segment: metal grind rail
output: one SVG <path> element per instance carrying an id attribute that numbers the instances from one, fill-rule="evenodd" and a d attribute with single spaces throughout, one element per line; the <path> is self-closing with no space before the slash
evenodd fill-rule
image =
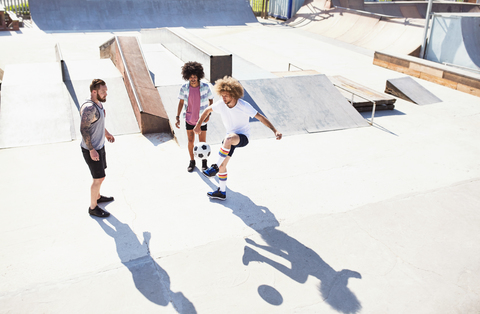
<path id="1" fill-rule="evenodd" d="M 345 88 L 334 83 L 331 83 L 336 87 L 348 92 L 352 95 L 351 101 L 352 107 L 353 105 L 354 96 L 356 96 L 373 103 L 371 119 L 369 122 L 367 118 L 367 120 L 370 125 L 373 125 L 374 118 L 376 107 L 376 101 L 373 100 L 359 95 Z"/>

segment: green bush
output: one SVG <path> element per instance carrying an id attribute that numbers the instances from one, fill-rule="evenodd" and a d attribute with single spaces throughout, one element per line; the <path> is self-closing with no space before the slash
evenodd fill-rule
<path id="1" fill-rule="evenodd" d="M 267 0 L 250 0 L 250 3 L 252 10 L 256 16 L 260 16 L 261 14 L 263 2 Z"/>
<path id="2" fill-rule="evenodd" d="M 23 4 L 9 6 L 7 7 L 6 8 L 7 11 L 11 11 L 21 15 L 30 15 L 29 4 L 27 3 L 21 3 Z"/>

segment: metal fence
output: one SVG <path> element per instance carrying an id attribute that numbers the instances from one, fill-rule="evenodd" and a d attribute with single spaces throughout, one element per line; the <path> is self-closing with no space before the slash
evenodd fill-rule
<path id="1" fill-rule="evenodd" d="M 28 15 L 30 14 L 28 0 L 0 0 L 0 4 L 5 8 L 5 10 L 11 11 L 18 15 Z"/>
<path id="2" fill-rule="evenodd" d="M 262 14 L 262 9 L 268 15 L 276 18 L 285 20 L 289 19 L 295 15 L 296 13 L 304 3 L 304 0 L 250 0 L 250 4 L 255 15 L 260 17 Z M 264 7 L 266 4 L 267 8 Z"/>
<path id="3" fill-rule="evenodd" d="M 253 11 L 256 16 L 261 16 L 264 5 L 264 4 L 266 0 L 250 0 L 250 4 Z M 267 10 L 268 12 L 268 7 Z"/>

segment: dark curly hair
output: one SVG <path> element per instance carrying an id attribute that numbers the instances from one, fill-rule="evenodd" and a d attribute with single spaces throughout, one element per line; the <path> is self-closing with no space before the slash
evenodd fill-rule
<path id="1" fill-rule="evenodd" d="M 184 80 L 189 80 L 189 78 L 193 75 L 197 76 L 197 77 L 199 81 L 204 78 L 205 75 L 204 72 L 202 64 L 201 64 L 197 62 L 192 61 L 185 63 L 182 67 L 182 76 Z"/>
<path id="2" fill-rule="evenodd" d="M 242 98 L 244 94 L 244 90 L 243 87 L 239 81 L 232 77 L 228 76 L 224 76 L 224 78 L 217 80 L 215 83 L 214 89 L 217 94 L 221 95 L 222 92 L 226 92 L 230 93 L 230 96 L 236 99 L 238 99 Z"/>

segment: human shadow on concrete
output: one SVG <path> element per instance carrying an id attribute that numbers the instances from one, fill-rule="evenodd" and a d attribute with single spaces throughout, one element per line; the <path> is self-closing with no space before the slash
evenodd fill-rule
<path id="1" fill-rule="evenodd" d="M 149 242 L 152 235 L 148 232 L 144 232 L 143 235 L 144 240 L 141 244 L 136 235 L 128 224 L 123 223 L 111 214 L 107 219 L 95 219 L 106 233 L 114 239 L 116 245 L 117 253 L 122 263 L 131 272 L 135 286 L 149 301 L 162 306 L 167 306 L 171 302 L 174 308 L 180 313 L 184 314 L 197 313 L 194 305 L 184 296 L 182 292 L 175 292 L 170 290 L 170 278 L 167 272 L 151 257 L 149 249 Z"/>
<path id="2" fill-rule="evenodd" d="M 310 275 L 320 280 L 319 290 L 324 301 L 337 311 L 343 313 L 358 313 L 361 308 L 361 304 L 353 292 L 347 287 L 349 278 L 361 278 L 361 275 L 357 272 L 345 269 L 337 272 L 329 265 L 314 251 L 282 231 L 271 227 L 258 231 L 267 245 L 258 244 L 252 240 L 247 238 L 246 242 L 252 246 L 270 253 L 282 258 L 292 266 L 288 267 L 265 256 L 248 246 L 245 246 L 242 262 L 246 265 L 253 261 L 265 263 L 273 267 L 299 283 L 305 283 Z"/>
<path id="3" fill-rule="evenodd" d="M 280 225 L 274 214 L 266 206 L 258 206 L 249 198 L 239 193 L 227 189 L 227 201 L 219 201 L 237 216 L 249 227 L 257 232 L 268 245 L 261 245 L 248 238 L 246 240 L 249 246 L 245 246 L 242 261 L 245 266 L 254 261 L 268 264 L 297 282 L 305 283 L 310 275 L 320 280 L 319 291 L 323 300 L 339 313 L 357 313 L 362 309 L 361 304 L 355 295 L 348 287 L 348 278 L 361 278 L 360 273 L 345 269 L 337 272 L 329 265 L 314 251 L 282 231 L 276 228 Z M 260 254 L 250 246 L 254 247 L 283 258 L 290 267 L 284 265 Z M 261 295 L 264 300 L 276 306 L 282 297 L 275 293 L 269 301 L 268 294 Z"/>

